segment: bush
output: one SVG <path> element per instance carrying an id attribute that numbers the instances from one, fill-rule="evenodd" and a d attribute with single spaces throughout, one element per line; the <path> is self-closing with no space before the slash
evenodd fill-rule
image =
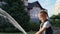
<path id="1" fill-rule="evenodd" d="M 51 21 L 53 26 L 56 27 L 60 27 L 60 19 L 53 19 L 49 20 Z"/>
<path id="2" fill-rule="evenodd" d="M 29 23 L 29 18 L 30 20 L 28 13 L 24 10 L 25 8 L 23 2 L 20 0 L 2 0 L 7 4 L 5 4 L 0 7 L 1 8 L 12 16 L 25 30 L 29 30 L 25 28 L 27 28 L 30 26 L 26 25 Z M 12 30 L 16 31 L 13 29 L 16 29 L 12 26 L 14 25 L 10 25 L 10 22 L 7 22 L 7 24 L 4 24 L 8 27 L 3 26 L 8 29 L 4 29 L 7 31 L 9 30 L 9 32 L 14 31 Z M 13 27 L 14 28 L 7 28 L 9 27 Z M 3 25 L 5 22 L 4 20 Z"/>
<path id="3" fill-rule="evenodd" d="M 38 23 L 30 23 L 30 27 L 29 27 L 31 31 L 38 31 L 40 27 L 40 24 Z"/>

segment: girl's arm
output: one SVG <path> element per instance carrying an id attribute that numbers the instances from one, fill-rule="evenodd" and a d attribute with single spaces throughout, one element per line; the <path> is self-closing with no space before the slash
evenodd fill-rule
<path id="1" fill-rule="evenodd" d="M 43 27 L 40 29 L 39 30 L 36 34 L 42 34 L 42 33 L 46 28 L 47 27 Z"/>
<path id="2" fill-rule="evenodd" d="M 39 31 L 35 34 L 42 34 L 42 32 L 46 30 L 46 28 L 50 27 L 51 25 L 49 21 L 47 21 L 47 23 L 46 21 L 41 29 L 39 29 Z"/>

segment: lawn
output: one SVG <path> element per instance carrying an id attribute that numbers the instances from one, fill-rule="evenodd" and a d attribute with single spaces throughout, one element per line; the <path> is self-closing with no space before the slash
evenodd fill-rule
<path id="1" fill-rule="evenodd" d="M 22 33 L 0 33 L 1 34 L 24 34 Z M 28 32 L 28 34 L 35 34 L 37 32 Z"/>
<path id="2" fill-rule="evenodd" d="M 35 34 L 37 32 L 33 31 L 29 31 L 31 32 L 27 32 L 27 34 Z M 19 33 L 22 34 L 24 33 Z"/>
<path id="3" fill-rule="evenodd" d="M 0 33 L 1 34 L 24 34 L 22 33 Z M 27 34 L 35 34 L 37 32 L 30 31 L 32 32 L 27 32 Z M 55 32 L 57 33 L 53 33 L 56 34 L 60 34 L 60 32 Z"/>

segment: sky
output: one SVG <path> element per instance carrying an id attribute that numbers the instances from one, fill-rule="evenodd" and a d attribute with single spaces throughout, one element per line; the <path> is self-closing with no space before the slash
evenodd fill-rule
<path id="1" fill-rule="evenodd" d="M 52 11 L 54 10 L 52 10 L 54 5 L 55 5 L 56 1 L 57 0 L 29 0 L 27 1 L 31 3 L 37 1 L 41 4 L 42 7 L 48 10 L 48 14 L 50 18 L 53 14 L 53 12 Z"/>

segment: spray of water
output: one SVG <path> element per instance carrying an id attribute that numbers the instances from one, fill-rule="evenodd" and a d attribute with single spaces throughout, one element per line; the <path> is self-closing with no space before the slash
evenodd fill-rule
<path id="1" fill-rule="evenodd" d="M 18 22 L 13 19 L 15 18 L 13 18 L 6 12 L 0 8 L 0 14 L 9 20 L 12 25 L 13 23 L 13 27 L 14 26 L 24 33 L 25 34 L 27 34 L 23 28 L 17 23 Z"/>

